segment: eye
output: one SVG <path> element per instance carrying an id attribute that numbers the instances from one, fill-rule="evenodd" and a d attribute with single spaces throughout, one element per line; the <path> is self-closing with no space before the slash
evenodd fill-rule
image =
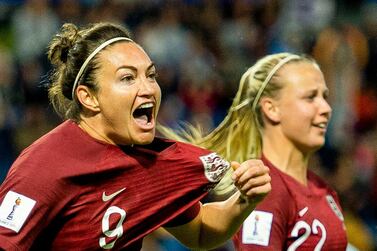
<path id="1" fill-rule="evenodd" d="M 147 77 L 150 79 L 155 80 L 157 79 L 158 75 L 156 72 L 150 72 Z"/>
<path id="2" fill-rule="evenodd" d="M 307 96 L 306 97 L 307 100 L 311 101 L 315 99 L 317 95 L 314 93 L 311 94 Z"/>
<path id="3" fill-rule="evenodd" d="M 126 75 L 121 78 L 121 81 L 128 83 L 133 81 L 134 79 L 135 81 L 135 77 L 133 75 L 129 74 L 130 75 Z"/>
<path id="4" fill-rule="evenodd" d="M 327 91 L 323 93 L 323 98 L 326 100 L 328 100 L 329 96 L 329 92 Z"/>

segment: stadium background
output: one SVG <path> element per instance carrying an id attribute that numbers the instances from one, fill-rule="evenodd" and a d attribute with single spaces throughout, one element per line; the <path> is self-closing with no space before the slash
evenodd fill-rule
<path id="1" fill-rule="evenodd" d="M 350 242 L 360 250 L 377 250 L 377 0 L 371 0 L 208 0 L 107 0 L 0 0 L 0 184 L 15 157 L 34 140 L 60 122 L 48 103 L 46 89 L 50 69 L 46 57 L 46 46 L 51 37 L 64 22 L 72 22 L 78 25 L 101 21 L 111 21 L 125 24 L 131 31 L 134 39 L 144 47 L 156 64 L 159 74 L 158 81 L 163 91 L 163 101 L 158 121 L 173 127 L 183 120 L 201 124 L 204 130 L 210 130 L 224 117 L 237 88 L 241 74 L 259 58 L 267 54 L 283 51 L 310 54 L 320 63 L 330 90 L 330 102 L 333 108 L 333 117 L 328 131 L 326 146 L 314 157 L 311 167 L 337 190 L 341 198 Z M 173 240 L 160 233 L 148 239 L 143 250 L 185 250 Z M 230 244 L 218 250 L 232 250 Z"/>

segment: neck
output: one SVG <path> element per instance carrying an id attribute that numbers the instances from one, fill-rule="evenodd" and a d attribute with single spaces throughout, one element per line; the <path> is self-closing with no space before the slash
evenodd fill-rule
<path id="1" fill-rule="evenodd" d="M 105 142 L 109 144 L 115 145 L 115 142 L 113 141 L 109 138 L 100 130 L 96 128 L 96 127 L 92 121 L 85 118 L 78 123 L 78 124 L 80 128 L 92 137 L 100 141 L 101 141 Z"/>
<path id="2" fill-rule="evenodd" d="M 310 158 L 310 154 L 305 154 L 292 144 L 292 142 L 287 139 L 280 133 L 276 133 L 272 134 L 263 134 L 263 153 L 266 158 L 276 167 L 283 172 L 289 175 L 304 185 L 307 185 L 307 173 L 308 163 Z"/>

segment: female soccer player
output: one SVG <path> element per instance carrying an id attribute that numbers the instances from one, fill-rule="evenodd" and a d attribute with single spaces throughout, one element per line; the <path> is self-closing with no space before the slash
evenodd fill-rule
<path id="1" fill-rule="evenodd" d="M 245 72 L 240 81 L 239 88 L 225 120 L 211 133 L 203 138 L 198 129 L 192 127 L 183 134 L 177 134 L 167 128 L 162 128 L 163 133 L 172 138 L 179 138 L 218 152 L 223 157 L 240 161 L 250 158 L 261 157 L 263 161 L 270 169 L 272 190 L 248 217 L 234 239 L 235 247 L 240 250 L 345 250 L 347 243 L 345 227 L 341 209 L 337 195 L 322 179 L 309 170 L 309 158 L 324 144 L 326 130 L 331 114 L 331 108 L 327 102 L 328 90 L 322 73 L 316 62 L 311 58 L 288 53 L 279 53 L 266 56 Z M 218 195 L 230 192 L 235 188 L 227 175 L 216 189 Z M 243 182 L 237 181 L 236 186 Z"/>
<path id="2" fill-rule="evenodd" d="M 123 27 L 109 23 L 99 23 L 81 30 L 71 23 L 63 25 L 61 32 L 54 37 L 49 46 L 48 56 L 54 67 L 49 94 L 50 99 L 56 111 L 66 120 L 23 151 L 11 168 L 6 179 L 0 188 L 0 250 L 141 250 L 143 236 L 162 226 L 189 248 L 213 248 L 221 244 L 232 236 L 261 199 L 270 191 L 270 178 L 267 167 L 259 160 L 250 160 L 233 166 L 238 167 L 234 178 L 237 183 L 245 181 L 249 186 L 239 186 L 239 192 L 224 202 L 201 205 L 199 201 L 221 178 L 230 165 L 215 153 L 193 146 L 155 137 L 156 118 L 160 103 L 161 92 L 156 80 L 156 67 L 141 47 L 130 39 L 128 32 Z"/>

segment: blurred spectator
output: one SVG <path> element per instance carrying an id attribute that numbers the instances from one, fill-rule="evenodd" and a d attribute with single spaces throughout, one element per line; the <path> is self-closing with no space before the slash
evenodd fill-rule
<path id="1" fill-rule="evenodd" d="M 17 124 L 17 112 L 16 108 L 17 96 L 17 90 L 15 90 L 15 79 L 14 64 L 11 53 L 6 49 L 0 47 L 0 182 L 2 182 L 8 170 L 16 155 L 15 146 L 14 147 L 13 137 L 14 131 Z"/>
<path id="2" fill-rule="evenodd" d="M 82 18 L 83 9 L 82 8 L 79 1 L 75 0 L 57 0 L 56 3 L 55 7 L 56 13 L 61 23 L 69 22 L 74 23 L 78 25 L 84 21 Z"/>
<path id="3" fill-rule="evenodd" d="M 50 38 L 57 30 L 59 26 L 59 21 L 56 12 L 50 8 L 50 0 L 25 0 L 23 5 L 22 5 L 17 9 L 12 17 L 12 28 L 14 35 L 14 51 L 17 58 L 21 63 L 27 61 L 33 60 L 43 55 L 45 57 L 46 48 Z"/>
<path id="4" fill-rule="evenodd" d="M 184 29 L 180 21 L 180 7 L 179 9 L 180 1 L 175 4 L 179 6 L 165 4 L 160 7 L 164 9 L 154 17 L 152 23 L 150 20 L 146 19 L 142 29 L 139 33 L 138 39 L 145 49 L 151 56 L 158 65 L 167 66 L 176 70 L 183 61 L 183 59 L 189 52 L 189 32 Z"/>
<path id="5" fill-rule="evenodd" d="M 278 18 L 276 30 L 273 36 L 275 40 L 275 47 L 280 48 L 279 50 L 305 53 L 309 52 L 312 45 L 315 40 L 318 33 L 332 22 L 334 18 L 336 7 L 336 2 L 333 0 L 291 0 L 289 1 L 280 1 L 281 5 L 281 10 Z"/>
<path id="6" fill-rule="evenodd" d="M 19 153 L 27 147 L 34 141 L 38 138 L 42 136 L 45 132 L 50 131 L 56 124 L 56 122 L 52 120 L 48 120 L 46 115 L 47 109 L 39 104 L 29 104 L 26 108 L 25 106 L 24 114 L 19 124 L 14 133 L 14 142 L 17 152 Z"/>
<path id="7" fill-rule="evenodd" d="M 365 3 L 362 7 L 361 17 L 362 16 L 361 23 L 366 36 L 369 52 L 365 68 L 363 86 L 358 96 L 357 109 L 357 122 L 355 126 L 356 132 L 360 134 L 371 131 L 376 130 L 377 126 L 377 52 L 377 2 L 370 1 Z"/>
<path id="8" fill-rule="evenodd" d="M 344 211 L 345 224 L 347 229 L 348 240 L 352 245 L 360 250 L 368 250 L 372 251 L 374 246 L 374 235 L 370 229 L 368 224 L 360 217 L 360 211 L 367 205 L 367 197 L 364 195 L 366 190 L 368 190 L 367 185 L 359 179 L 361 170 L 358 170 L 356 161 L 352 152 L 338 154 L 338 158 L 335 164 L 336 164 L 332 173 L 326 176 L 328 180 L 335 188 L 339 193 Z"/>
<path id="9" fill-rule="evenodd" d="M 356 99 L 362 84 L 362 72 L 365 66 L 368 55 L 368 49 L 365 35 L 357 28 L 350 24 L 341 24 L 343 25 L 327 27 L 320 32 L 313 50 L 313 55 L 317 60 L 323 69 L 326 81 L 330 90 L 329 102 L 333 109 L 333 113 L 328 132 L 328 136 L 330 143 L 333 147 L 347 147 L 351 143 L 353 132 L 353 127 L 356 121 Z"/>
<path id="10" fill-rule="evenodd" d="M 127 11 L 127 6 L 125 2 L 121 1 L 97 1 L 99 2 L 95 2 L 90 5 L 86 14 L 86 18 L 85 22 L 90 23 L 101 22 L 99 21 L 105 22 L 107 21 L 115 23 L 123 23 L 126 18 Z"/>
<path id="11" fill-rule="evenodd" d="M 232 81 L 237 78 L 229 78 L 235 75 L 239 76 L 243 73 L 245 66 L 249 65 L 257 58 L 256 49 L 258 41 L 264 38 L 262 32 L 258 27 L 253 18 L 255 15 L 255 6 L 247 1 L 241 0 L 236 0 L 232 6 L 231 16 L 223 21 L 220 27 L 219 34 L 219 43 L 223 62 L 224 66 L 223 69 L 225 73 L 225 77 L 227 81 Z M 235 84 L 234 91 L 236 91 L 237 85 Z M 236 73 L 228 75 L 231 72 Z"/>
<path id="12" fill-rule="evenodd" d="M 377 1 L 371 1 L 365 3 L 362 8 L 362 14 L 361 12 L 362 20 L 362 24 L 364 28 L 365 33 L 367 37 L 369 48 L 369 59 L 367 63 L 366 69 L 365 71 L 366 85 L 373 88 L 376 92 L 377 90 L 377 44 Z"/>

